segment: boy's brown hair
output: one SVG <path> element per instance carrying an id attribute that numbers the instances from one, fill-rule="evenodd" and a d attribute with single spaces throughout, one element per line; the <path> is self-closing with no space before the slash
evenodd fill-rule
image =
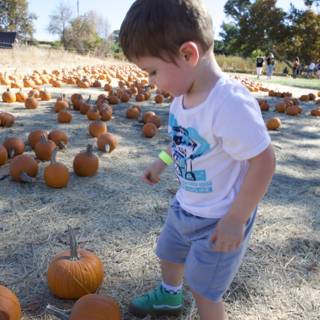
<path id="1" fill-rule="evenodd" d="M 125 55 L 129 60 L 146 56 L 151 56 L 160 58 L 167 61 L 174 61 L 180 47 L 185 42 L 190 41 L 194 41 L 200 44 L 201 48 L 205 52 L 213 47 L 214 37 L 211 17 L 202 5 L 200 0 L 136 0 L 130 8 L 120 28 L 120 43 Z"/>

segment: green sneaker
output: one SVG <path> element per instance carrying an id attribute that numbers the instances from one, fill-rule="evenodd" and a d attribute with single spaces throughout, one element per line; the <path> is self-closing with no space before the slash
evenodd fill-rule
<path id="1" fill-rule="evenodd" d="M 171 315 L 178 316 L 181 312 L 182 308 L 183 296 L 182 291 L 174 294 L 166 292 L 161 285 L 154 289 L 143 295 L 133 299 L 129 307 L 129 312 L 137 317 L 142 318 L 148 315 L 158 316 L 163 315 Z"/>

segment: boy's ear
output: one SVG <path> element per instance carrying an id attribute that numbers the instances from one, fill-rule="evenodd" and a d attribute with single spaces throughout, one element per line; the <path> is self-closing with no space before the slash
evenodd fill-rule
<path id="1" fill-rule="evenodd" d="M 200 55 L 198 45 L 194 42 L 190 41 L 182 44 L 179 49 L 179 52 L 182 59 L 193 66 L 194 66 L 198 63 L 199 57 Z"/>

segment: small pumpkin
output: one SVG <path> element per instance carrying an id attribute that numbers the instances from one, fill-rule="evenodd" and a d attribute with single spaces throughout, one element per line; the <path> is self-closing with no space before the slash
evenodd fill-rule
<path id="1" fill-rule="evenodd" d="M 70 316 L 68 316 L 66 312 L 53 306 L 49 305 L 46 308 L 49 312 L 57 316 L 59 319 L 64 320 L 121 320 L 121 312 L 119 304 L 116 300 L 109 296 L 94 294 L 87 294 L 78 299 L 72 308 Z"/>
<path id="2" fill-rule="evenodd" d="M 59 112 L 57 116 L 57 121 L 60 123 L 69 123 L 71 122 L 73 117 L 71 112 L 65 109 L 60 111 Z"/>
<path id="3" fill-rule="evenodd" d="M 48 286 L 51 292 L 57 297 L 65 299 L 77 299 L 87 294 L 95 292 L 102 283 L 104 275 L 104 268 L 101 261 L 93 252 L 83 249 L 78 249 L 76 240 L 73 229 L 69 226 L 68 229 L 70 240 L 70 249 L 57 254 L 53 259 L 49 265 L 47 274 Z"/>
<path id="4" fill-rule="evenodd" d="M 108 98 L 109 103 L 113 105 L 116 104 L 120 103 L 120 99 L 115 95 L 110 95 Z"/>
<path id="5" fill-rule="evenodd" d="M 28 97 L 28 95 L 24 92 L 21 90 L 17 92 L 16 95 L 16 101 L 19 102 L 25 102 L 25 101 Z"/>
<path id="6" fill-rule="evenodd" d="M 300 108 L 296 105 L 291 105 L 287 107 L 285 111 L 286 114 L 291 116 L 295 116 L 299 114 L 301 112 Z"/>
<path id="7" fill-rule="evenodd" d="M 112 118 L 113 111 L 111 106 L 107 106 L 101 109 L 100 110 L 100 116 L 102 121 L 110 121 Z"/>
<path id="8" fill-rule="evenodd" d="M 100 118 L 100 113 L 97 108 L 98 107 L 92 107 L 87 111 L 87 115 L 86 113 L 88 120 L 89 120 L 93 121 L 101 119 Z"/>
<path id="9" fill-rule="evenodd" d="M 72 105 L 73 103 L 74 110 L 80 110 L 80 106 L 82 101 L 83 101 L 83 98 L 81 94 L 75 93 L 76 94 L 72 94 L 71 99 Z"/>
<path id="10" fill-rule="evenodd" d="M 95 175 L 98 170 L 99 166 L 99 160 L 97 156 L 93 153 L 93 146 L 89 143 L 86 149 L 86 150 L 79 153 L 75 156 L 73 163 L 73 168 L 75 173 L 79 176 L 86 177 Z"/>
<path id="11" fill-rule="evenodd" d="M 45 89 L 43 90 L 41 90 L 40 93 L 40 99 L 43 101 L 50 101 L 51 99 L 52 98 L 50 93 Z"/>
<path id="12" fill-rule="evenodd" d="M 269 119 L 266 124 L 268 130 L 277 130 L 281 125 L 281 121 L 278 117 L 274 117 L 274 118 Z"/>
<path id="13" fill-rule="evenodd" d="M 28 144 L 32 147 L 30 148 L 34 149 L 37 142 L 40 141 L 41 136 L 43 136 L 48 137 L 48 133 L 47 131 L 38 129 L 31 132 L 28 136 Z"/>
<path id="14" fill-rule="evenodd" d="M 7 162 L 8 158 L 8 153 L 6 148 L 2 145 L 0 145 L 0 166 L 4 165 Z"/>
<path id="15" fill-rule="evenodd" d="M 314 109 L 312 109 L 310 114 L 313 116 L 320 116 L 320 107 Z"/>
<path id="16" fill-rule="evenodd" d="M 154 123 L 150 122 L 147 122 L 143 127 L 143 135 L 148 138 L 152 138 L 157 132 L 158 131 L 157 127 Z"/>
<path id="17" fill-rule="evenodd" d="M 3 144 L 4 146 L 7 150 L 9 157 L 10 158 L 12 158 L 23 153 L 25 148 L 25 145 L 22 139 L 15 137 L 10 137 L 6 139 Z"/>
<path id="18" fill-rule="evenodd" d="M 112 134 L 107 132 L 99 136 L 97 140 L 97 145 L 99 150 L 104 152 L 111 153 L 118 145 L 118 139 Z"/>
<path id="19" fill-rule="evenodd" d="M 161 94 L 157 94 L 155 97 L 155 103 L 160 104 L 164 102 L 164 96 Z"/>
<path id="20" fill-rule="evenodd" d="M 68 137 L 66 133 L 60 130 L 53 130 L 49 133 L 48 138 L 49 139 L 55 142 L 56 145 L 61 149 L 65 149 L 68 142 Z"/>
<path id="21" fill-rule="evenodd" d="M 80 104 L 80 108 L 79 110 L 81 114 L 86 115 L 87 113 L 90 109 L 92 105 L 91 104 L 91 96 L 88 96 L 90 97 L 86 100 L 88 101 L 82 101 Z"/>
<path id="22" fill-rule="evenodd" d="M 10 163 L 9 173 L 11 177 L 14 181 L 21 182 L 32 182 L 36 176 L 38 172 L 38 164 L 35 159 L 30 156 L 26 154 L 22 154 L 15 157 Z"/>
<path id="23" fill-rule="evenodd" d="M 140 115 L 140 110 L 134 106 L 131 106 L 133 107 L 128 108 L 126 112 L 126 117 L 129 119 L 138 119 Z"/>
<path id="24" fill-rule="evenodd" d="M 0 112 L 0 126 L 5 127 L 10 127 L 14 124 L 15 120 L 15 118 L 12 114 L 5 112 Z"/>
<path id="25" fill-rule="evenodd" d="M 2 98 L 3 102 L 9 103 L 13 103 L 16 102 L 16 95 L 10 91 L 9 87 L 2 95 Z"/>
<path id="26" fill-rule="evenodd" d="M 0 319 L 5 320 L 20 320 L 22 316 L 21 308 L 19 300 L 15 294 L 9 289 L 1 285 L 0 286 Z"/>
<path id="27" fill-rule="evenodd" d="M 151 116 L 156 115 L 155 112 L 151 111 L 148 111 L 144 113 L 143 116 L 143 122 L 146 123 L 148 122 L 148 118 Z"/>
<path id="28" fill-rule="evenodd" d="M 54 107 L 54 111 L 57 113 L 62 110 L 67 109 L 69 106 L 69 104 L 65 97 L 65 95 L 61 95 L 63 96 L 58 97 L 55 103 Z"/>
<path id="29" fill-rule="evenodd" d="M 107 132 L 107 127 L 105 123 L 99 120 L 91 123 L 90 124 L 88 128 L 89 134 L 93 137 L 97 137 L 97 138 L 101 135 Z"/>
<path id="30" fill-rule="evenodd" d="M 66 186 L 67 186 L 69 179 L 69 171 L 67 167 L 63 164 L 56 161 L 56 156 L 59 148 L 55 148 L 57 149 L 54 149 L 51 155 L 51 163 L 47 166 L 45 167 L 44 172 L 44 179 L 47 186 L 55 188 L 62 188 Z"/>
<path id="31" fill-rule="evenodd" d="M 40 140 L 35 144 L 35 148 L 34 148 L 37 158 L 42 161 L 46 161 L 50 160 L 53 151 L 56 147 L 56 143 L 51 140 L 47 139 L 48 138 L 44 135 L 43 134 L 40 138 Z"/>
<path id="32" fill-rule="evenodd" d="M 161 125 L 161 118 L 157 115 L 150 115 L 152 116 L 147 117 L 147 123 L 152 122 L 150 123 L 154 123 L 157 127 L 158 129 Z"/>
<path id="33" fill-rule="evenodd" d="M 39 104 L 38 100 L 33 96 L 29 96 L 25 101 L 25 108 L 28 109 L 34 109 L 38 108 Z"/>

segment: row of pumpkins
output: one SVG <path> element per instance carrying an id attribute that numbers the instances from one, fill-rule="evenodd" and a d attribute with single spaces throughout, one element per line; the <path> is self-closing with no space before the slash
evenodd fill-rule
<path id="1" fill-rule="evenodd" d="M 52 313 L 60 319 L 79 320 L 100 320 L 104 319 L 113 320 L 121 320 L 121 312 L 119 304 L 115 299 L 107 295 L 101 295 L 96 293 L 103 281 L 104 277 L 104 267 L 99 257 L 91 251 L 78 247 L 74 231 L 69 225 L 68 230 L 70 241 L 70 249 L 56 254 L 48 266 L 47 277 L 48 286 L 50 291 L 55 297 L 63 299 L 79 299 L 74 303 L 70 316 L 62 310 L 50 305 L 47 306 L 47 312 Z M 20 320 L 22 316 L 21 306 L 18 297 L 7 287 L 0 285 L 0 319 L 15 320 Z"/>

